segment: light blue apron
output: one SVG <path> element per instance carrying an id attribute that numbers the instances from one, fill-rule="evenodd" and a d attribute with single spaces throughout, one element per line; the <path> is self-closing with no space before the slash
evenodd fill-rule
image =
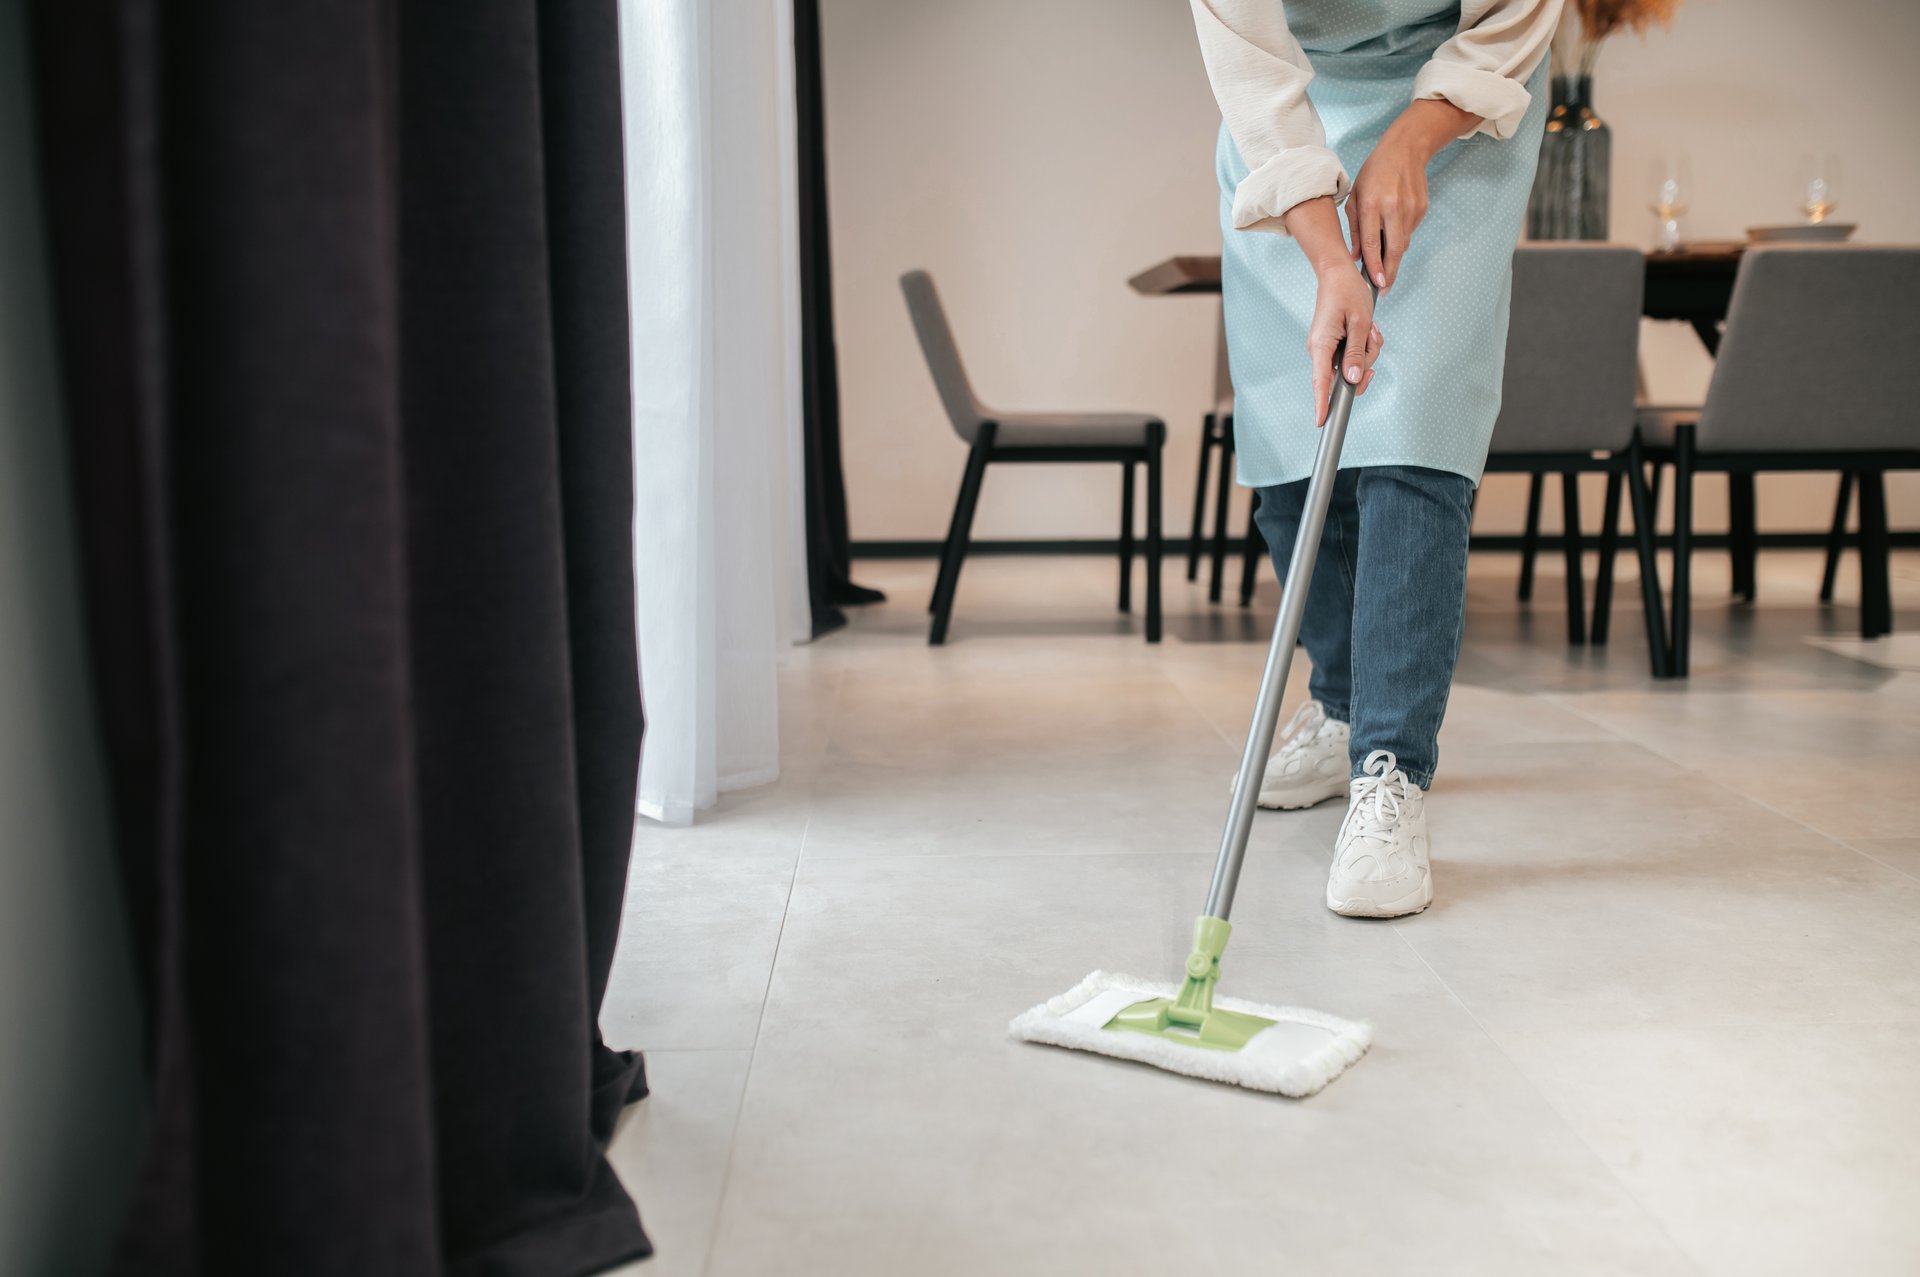
<path id="1" fill-rule="evenodd" d="M 1508 322 L 1512 256 L 1522 229 L 1548 105 L 1548 68 L 1545 58 L 1527 85 L 1533 99 L 1515 136 L 1501 141 L 1484 134 L 1448 145 L 1429 167 L 1429 210 L 1413 236 L 1394 288 L 1376 307 L 1376 321 L 1387 338 L 1374 383 L 1358 402 L 1340 467 L 1409 465 L 1449 471 L 1479 482 L 1499 405 Z M 1292 238 L 1273 232 L 1234 230 L 1231 221 L 1232 194 L 1248 171 L 1223 125 L 1215 154 L 1221 192 L 1223 302 L 1235 399 L 1234 424 L 1240 483 L 1258 487 L 1304 479 L 1310 472 L 1317 440 L 1306 339 L 1315 300 L 1315 276 Z M 1432 52 L 1458 29 L 1459 6 L 1434 0 L 1293 0 L 1286 15 L 1316 74 L 1307 92 L 1347 173 L 1355 175 L 1385 130 L 1411 98 L 1413 80 Z"/>

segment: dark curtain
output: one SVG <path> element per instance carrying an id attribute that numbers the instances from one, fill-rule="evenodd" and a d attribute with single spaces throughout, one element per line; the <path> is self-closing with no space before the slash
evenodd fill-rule
<path id="1" fill-rule="evenodd" d="M 614 0 L 198 0 L 42 0 L 34 10 L 37 98 L 98 696 L 146 1004 L 151 1123 L 115 1270 L 125 1274 L 559 1275 L 588 1273 L 650 1252 L 635 1209 L 602 1155 L 620 1106 L 645 1092 L 640 1060 L 607 1050 L 596 1030 L 624 893 L 640 735 L 630 560 L 631 468 L 618 52 Z"/>
<path id="2" fill-rule="evenodd" d="M 840 412 L 833 316 L 819 11 L 818 0 L 793 0 L 797 113 L 803 396 L 803 415 L 808 564 L 813 635 L 817 637 L 847 623 L 839 607 L 884 601 L 883 593 L 853 584 L 850 575 L 850 540 L 840 441 Z"/>

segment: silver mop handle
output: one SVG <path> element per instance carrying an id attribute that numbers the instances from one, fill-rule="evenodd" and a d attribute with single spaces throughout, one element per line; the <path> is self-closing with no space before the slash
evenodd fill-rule
<path id="1" fill-rule="evenodd" d="M 1233 789 L 1232 800 L 1204 912 L 1206 916 L 1227 920 L 1249 839 L 1260 784 L 1275 733 L 1337 471 L 1340 454 L 1354 398 L 1354 388 L 1341 373 L 1345 344 L 1335 356 L 1335 383 L 1297 533 L 1250 731 Z"/>

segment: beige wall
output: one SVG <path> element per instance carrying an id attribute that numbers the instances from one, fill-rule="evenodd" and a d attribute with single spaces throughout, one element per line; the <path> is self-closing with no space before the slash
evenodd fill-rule
<path id="1" fill-rule="evenodd" d="M 901 270 L 924 265 L 939 280 L 981 397 L 1009 407 L 1114 407 L 1156 412 L 1171 424 L 1167 529 L 1185 531 L 1198 420 L 1210 394 L 1214 303 L 1203 298 L 1141 299 L 1124 286 L 1128 275 L 1171 253 L 1218 251 L 1211 145 L 1218 118 L 1180 0 L 824 0 L 829 155 L 846 456 L 854 536 L 867 540 L 942 536 L 964 454 L 942 418 L 894 283 Z M 1617 41 L 1601 62 L 1596 104 L 1615 130 L 1614 238 L 1645 245 L 1653 232 L 1644 189 L 1653 158 L 1667 148 L 1690 157 L 1696 192 L 1687 230 L 1694 238 L 1738 237 L 1749 223 L 1792 220 L 1799 155 L 1831 150 L 1844 164 L 1839 216 L 1873 241 L 1920 241 L 1920 78 L 1911 61 L 1920 44 L 1920 5 L 1906 0 L 1689 0 L 1671 31 Z M 1105 469 L 1040 467 L 993 471 L 980 506 L 977 533 L 994 536 L 1111 536 L 1117 517 L 1117 476 Z M 1643 348 L 1654 394 L 1671 400 L 1698 396 L 1710 365 L 1689 329 L 1648 323 Z M 1775 476 L 1762 481 L 1761 516 L 1769 528 L 1821 527 L 1830 509 L 1832 480 Z M 1518 526 L 1522 480 L 1501 477 L 1488 486 L 1479 526 L 1489 532 Z M 1894 479 L 1894 518 L 1920 525 L 1920 482 Z M 1703 519 L 1720 518 L 1719 483 L 1703 484 Z"/>

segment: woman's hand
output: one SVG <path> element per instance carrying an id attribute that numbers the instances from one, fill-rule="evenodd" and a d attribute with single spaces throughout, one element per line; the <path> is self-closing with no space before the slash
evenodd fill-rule
<path id="1" fill-rule="evenodd" d="M 1383 293 L 1392 289 L 1412 235 L 1428 209 L 1427 165 L 1448 143 L 1476 126 L 1480 118 L 1443 100 L 1425 99 L 1411 102 L 1384 134 L 1354 179 L 1345 207 L 1351 232 L 1351 259 L 1364 264 L 1367 275 Z"/>
<path id="2" fill-rule="evenodd" d="M 1300 203 L 1285 214 L 1285 224 L 1314 267 L 1317 278 L 1315 309 L 1307 341 L 1313 372 L 1316 427 L 1325 424 L 1334 376 L 1341 375 L 1362 394 L 1371 383 L 1374 363 L 1383 347 L 1384 335 L 1373 322 L 1373 294 L 1352 264 L 1331 196 Z M 1335 352 L 1345 342 L 1341 369 L 1334 368 Z"/>

